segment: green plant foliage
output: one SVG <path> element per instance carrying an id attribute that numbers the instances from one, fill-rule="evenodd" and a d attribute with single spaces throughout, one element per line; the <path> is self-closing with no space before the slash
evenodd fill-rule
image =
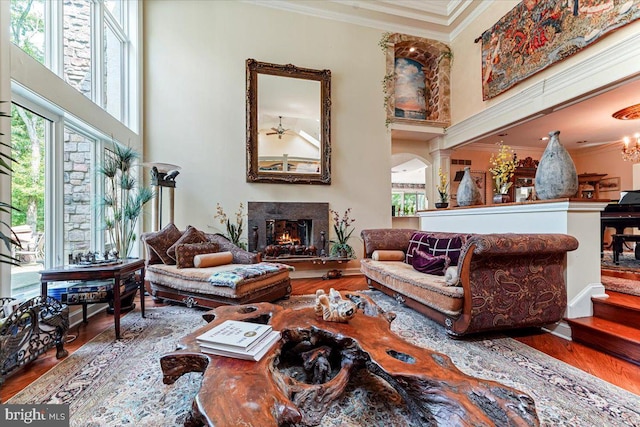
<path id="1" fill-rule="evenodd" d="M 4 221 L 0 221 L 0 238 L 3 242 L 9 252 L 11 252 L 12 245 L 21 246 L 16 236 L 11 234 L 11 225 Z M 11 163 L 15 162 L 12 156 L 7 155 L 4 151 L 0 151 L 0 174 L 9 175 L 12 171 Z M 0 200 L 0 213 L 14 213 L 19 211 L 11 204 Z M 18 259 L 14 258 L 9 255 L 3 254 L 0 253 L 0 263 L 14 265 L 18 265 Z M 4 142 L 4 133 L 0 132 L 0 136 L 2 139 L 0 142 L 1 145 L 7 148 L 11 148 L 11 146 Z M 0 110 L 0 120 L 4 120 L 12 116 Z M 5 103 L 8 101 L 0 101 L 0 103 Z M 5 234 L 4 229 L 8 230 Z"/>
<path id="2" fill-rule="evenodd" d="M 43 0 L 11 0 L 10 8 L 11 12 L 10 28 L 11 32 L 11 42 L 18 46 L 29 55 L 41 63 L 44 63 L 44 54 L 43 47 L 36 44 L 34 40 L 44 40 L 44 33 L 45 25 L 42 13 L 44 10 L 44 4 Z"/>
<path id="3" fill-rule="evenodd" d="M 104 212 L 104 227 L 108 232 L 115 249 L 119 254 L 121 258 L 127 258 L 130 254 L 133 245 L 137 238 L 135 231 L 137 221 L 143 210 L 143 206 L 154 197 L 150 188 L 138 188 L 136 179 L 133 173 L 134 162 L 140 155 L 130 147 L 124 147 L 114 143 L 114 151 L 107 155 L 102 165 L 98 168 L 99 172 L 105 179 L 105 193 L 99 200 Z"/>
<path id="4" fill-rule="evenodd" d="M 226 231 L 223 235 L 229 239 L 232 243 L 241 248 L 246 250 L 247 248 L 246 242 L 242 241 L 244 218 L 244 207 L 242 203 L 240 203 L 238 211 L 236 213 L 236 218 L 235 223 L 231 222 L 221 205 L 217 202 L 216 211 L 214 218 L 218 220 L 220 224 L 225 225 Z"/>
<path id="5" fill-rule="evenodd" d="M 340 217 L 339 213 L 333 210 L 329 210 L 333 218 L 334 225 L 333 225 L 336 238 L 335 240 L 331 240 L 330 256 L 336 257 L 341 256 L 341 252 L 345 252 L 347 258 L 355 258 L 355 252 L 348 242 L 355 230 L 352 226 L 356 219 L 350 218 L 351 208 L 348 208 L 344 213 L 342 217 Z"/>
<path id="6" fill-rule="evenodd" d="M 23 110 L 19 111 L 15 105 L 12 109 L 11 133 L 12 137 L 12 155 L 15 161 L 12 179 L 12 205 L 19 210 L 13 213 L 11 221 L 13 226 L 30 223 L 27 215 L 30 211 L 35 219 L 36 231 L 44 231 L 44 158 L 44 151 L 40 144 L 44 139 L 44 120 L 29 111 Z"/>

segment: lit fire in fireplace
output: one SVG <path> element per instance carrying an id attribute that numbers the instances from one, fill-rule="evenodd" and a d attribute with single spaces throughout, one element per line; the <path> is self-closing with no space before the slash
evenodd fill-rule
<path id="1" fill-rule="evenodd" d="M 298 245 L 300 244 L 300 240 L 301 239 L 292 237 L 289 232 L 285 232 L 275 240 L 278 245 Z"/>

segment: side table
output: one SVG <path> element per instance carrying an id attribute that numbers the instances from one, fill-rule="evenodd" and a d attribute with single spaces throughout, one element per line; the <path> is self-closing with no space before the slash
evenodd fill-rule
<path id="1" fill-rule="evenodd" d="M 120 339 L 120 321 L 121 305 L 122 299 L 134 294 L 139 289 L 140 293 L 141 316 L 145 318 L 144 291 L 144 285 L 145 263 L 144 259 L 127 259 L 118 264 L 86 267 L 62 266 L 40 271 L 41 277 L 41 294 L 46 297 L 48 282 L 65 281 L 75 281 L 109 279 L 114 279 L 113 294 L 113 308 L 115 331 L 116 339 Z M 139 287 L 134 288 L 121 294 L 120 289 L 120 283 L 135 275 L 139 271 L 140 273 L 140 279 Z M 86 323 L 86 304 L 83 304 L 83 319 Z"/>

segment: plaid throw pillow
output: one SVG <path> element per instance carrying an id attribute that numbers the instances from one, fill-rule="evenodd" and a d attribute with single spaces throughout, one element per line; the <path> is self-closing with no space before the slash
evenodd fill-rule
<path id="1" fill-rule="evenodd" d="M 462 247 L 466 240 L 464 237 L 460 236 L 452 238 L 440 238 L 430 235 L 427 239 L 428 248 L 429 248 L 428 252 L 432 255 L 436 256 L 440 255 L 444 255 L 450 258 L 450 265 L 457 265 L 461 254 Z"/>
<path id="2" fill-rule="evenodd" d="M 415 232 L 410 239 L 406 254 L 405 261 L 408 264 L 413 265 L 412 260 L 413 260 L 414 252 L 418 250 L 429 253 L 429 246 L 428 239 L 431 233 L 419 232 Z"/>

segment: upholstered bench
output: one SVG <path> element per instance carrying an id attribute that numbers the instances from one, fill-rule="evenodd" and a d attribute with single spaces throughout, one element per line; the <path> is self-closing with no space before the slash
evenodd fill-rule
<path id="1" fill-rule="evenodd" d="M 181 303 L 191 307 L 213 308 L 222 305 L 258 302 L 269 302 L 288 297 L 291 292 L 291 287 L 289 273 L 293 268 L 285 264 L 261 262 L 259 254 L 246 251 L 240 248 L 221 235 L 205 233 L 190 227 L 180 232 L 172 223 L 159 232 L 142 234 L 147 253 L 145 278 L 148 282 L 151 295 L 156 300 L 167 300 Z M 197 267 L 198 262 L 193 262 L 200 257 L 210 255 L 211 251 L 215 254 L 226 254 L 228 261 L 204 267 L 205 263 Z"/>

